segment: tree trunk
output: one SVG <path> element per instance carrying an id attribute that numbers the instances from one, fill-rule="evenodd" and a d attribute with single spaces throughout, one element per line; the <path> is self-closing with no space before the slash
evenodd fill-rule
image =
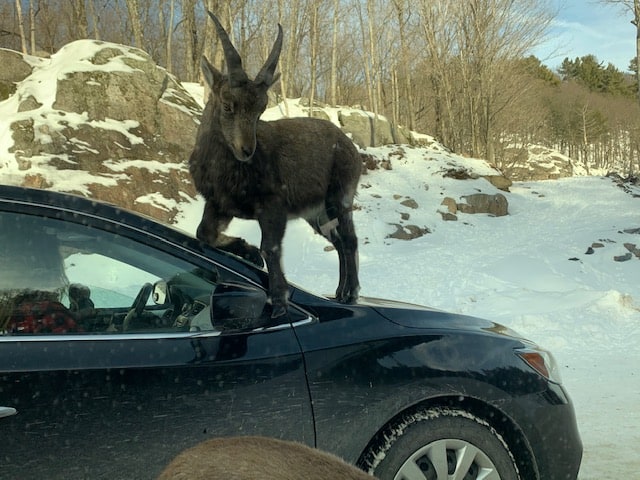
<path id="1" fill-rule="evenodd" d="M 373 15 L 376 10 L 372 0 L 367 0 L 367 19 L 369 46 L 369 50 L 371 58 L 371 76 L 373 96 L 373 112 L 376 118 L 380 112 L 381 103 L 381 85 L 379 77 L 379 63 L 377 43 L 374 34 L 374 28 Z"/>
<path id="2" fill-rule="evenodd" d="M 334 0 L 334 9 L 333 22 L 332 37 L 331 60 L 330 89 L 330 101 L 333 106 L 337 106 L 338 101 L 337 98 L 337 58 L 338 44 L 337 40 L 338 36 L 339 3 L 339 0 Z"/>
<path id="3" fill-rule="evenodd" d="M 187 63 L 186 74 L 187 81 L 197 81 L 199 74 L 198 43 L 195 13 L 195 8 L 196 0 L 185 0 L 182 5 L 185 24 L 186 50 L 186 59 Z"/>
<path id="4" fill-rule="evenodd" d="M 293 76 L 293 70 L 295 62 L 295 51 L 297 43 L 298 21 L 300 2 L 299 0 L 293 0 L 288 2 L 289 10 L 289 34 L 285 49 L 285 55 L 280 57 L 280 67 L 281 75 L 280 82 L 281 92 L 285 110 L 285 116 L 290 116 L 289 106 L 287 100 L 290 93 L 290 81 Z M 278 6 L 279 16 L 284 16 L 284 0 L 278 0 Z"/>
<path id="5" fill-rule="evenodd" d="M 310 55 L 311 82 L 309 96 L 309 116 L 313 118 L 314 105 L 316 92 L 317 76 L 317 68 L 319 28 L 319 23 L 318 19 L 319 15 L 319 6 L 318 2 L 314 2 L 312 9 L 312 21 L 310 35 L 311 50 Z"/>
<path id="6" fill-rule="evenodd" d="M 405 0 L 394 0 L 394 4 L 398 19 L 400 45 L 399 66 L 399 74 L 402 78 L 404 86 L 404 98 L 405 96 L 404 109 L 398 104 L 398 121 L 400 121 L 401 111 L 405 110 L 409 129 L 412 130 L 415 126 L 415 106 L 411 81 L 411 69 L 409 64 L 408 55 L 409 49 L 407 45 L 405 27 L 406 29 L 405 12 Z M 399 91 L 397 99 L 400 103 L 402 96 L 400 93 L 400 87 L 398 86 Z"/>
<path id="7" fill-rule="evenodd" d="M 172 62 L 173 51 L 172 47 L 173 31 L 173 27 L 175 19 L 175 0 L 170 0 L 169 10 L 169 21 L 167 26 L 166 37 L 165 60 L 165 64 L 168 72 L 172 73 L 173 69 Z"/>
<path id="8" fill-rule="evenodd" d="M 27 54 L 27 43 L 23 23 L 22 9 L 21 4 L 21 0 L 15 0 L 16 10 L 18 21 L 19 33 L 21 41 L 21 48 L 23 54 Z"/>
<path id="9" fill-rule="evenodd" d="M 143 33 L 140 14 L 139 4 L 138 0 L 126 0 L 127 10 L 128 8 L 128 13 L 134 38 L 134 45 L 138 48 L 143 49 L 144 47 Z"/>
<path id="10" fill-rule="evenodd" d="M 634 0 L 634 19 L 632 23 L 635 25 L 636 29 L 636 77 L 638 92 L 637 90 L 638 100 L 640 103 L 640 0 Z"/>
<path id="11" fill-rule="evenodd" d="M 35 20 L 35 15 L 34 0 L 29 0 L 29 18 L 30 38 L 30 42 L 31 54 L 34 55 L 36 51 L 36 46 L 35 33 L 36 29 Z"/>
<path id="12" fill-rule="evenodd" d="M 99 24 L 98 18 L 95 9 L 94 0 L 89 0 L 88 2 L 89 16 L 91 19 L 93 30 L 93 38 L 96 40 L 100 40 L 100 36 L 98 24 Z"/>

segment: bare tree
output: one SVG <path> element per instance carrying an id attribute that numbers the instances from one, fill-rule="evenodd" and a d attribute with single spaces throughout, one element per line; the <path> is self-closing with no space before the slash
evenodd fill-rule
<path id="1" fill-rule="evenodd" d="M 135 46 L 142 49 L 144 46 L 143 32 L 140 13 L 140 6 L 138 0 L 126 0 L 127 9 L 130 22 L 133 34 Z M 84 3 L 83 1 L 80 3 Z"/>
<path id="2" fill-rule="evenodd" d="M 413 129 L 415 125 L 415 117 L 413 91 L 411 80 L 411 70 L 409 64 L 409 46 L 406 39 L 406 27 L 408 20 L 409 10 L 411 3 L 406 0 L 393 0 L 393 4 L 396 11 L 398 26 L 398 32 L 400 44 L 400 51 L 397 59 L 398 71 L 403 81 L 404 91 L 402 95 L 399 84 L 396 88 L 397 91 L 398 117 L 400 113 L 400 100 L 402 96 L 406 101 L 404 110 L 407 114 L 408 128 Z"/>
<path id="3" fill-rule="evenodd" d="M 279 23 L 285 23 L 285 16 L 288 30 L 288 36 L 284 43 L 284 54 L 280 59 L 280 73 L 281 71 L 280 84 L 281 94 L 283 98 L 285 110 L 285 115 L 289 117 L 289 108 L 287 99 L 291 93 L 291 86 L 295 64 L 296 56 L 296 47 L 299 33 L 302 29 L 299 21 L 301 7 L 300 0 L 294 0 L 287 2 L 289 16 L 285 15 L 287 13 L 284 0 L 278 0 L 278 17 Z"/>
<path id="4" fill-rule="evenodd" d="M 71 12 L 71 18 L 69 22 L 69 27 L 73 29 L 73 39 L 88 38 L 88 25 L 85 4 L 85 0 L 74 0 L 70 2 Z"/>
<path id="5" fill-rule="evenodd" d="M 331 52 L 331 62 L 330 85 L 330 101 L 333 106 L 337 106 L 337 92 L 338 88 L 337 81 L 337 68 L 338 46 L 338 31 L 339 11 L 340 13 L 339 4 L 340 0 L 334 0 L 333 7 L 332 41 Z"/>
<path id="6" fill-rule="evenodd" d="M 175 16 L 175 0 L 169 0 L 169 19 L 168 24 L 166 30 L 166 43 L 165 52 L 166 58 L 165 62 L 168 72 L 172 73 L 173 69 L 172 61 L 173 55 L 172 46 L 174 26 Z M 159 12 L 162 12 L 162 9 L 159 9 Z"/>
<path id="7" fill-rule="evenodd" d="M 366 14 L 362 11 L 361 2 L 356 0 L 355 4 L 359 19 L 362 42 L 362 50 L 364 53 L 363 63 L 368 101 L 369 107 L 377 117 L 379 112 L 376 82 L 377 75 L 376 68 L 376 63 L 377 49 L 373 33 L 372 6 L 372 0 L 367 0 L 367 10 Z"/>
<path id="8" fill-rule="evenodd" d="M 456 138 L 456 133 L 448 132 L 446 136 L 456 140 L 452 147 L 476 156 L 485 158 L 491 162 L 495 161 L 495 143 L 503 136 L 495 128 L 502 110 L 526 92 L 526 85 L 513 83 L 515 77 L 512 69 L 516 60 L 524 57 L 531 48 L 543 40 L 552 20 L 549 2 L 545 0 L 534 2 L 527 0 L 471 0 L 453 3 L 446 0 L 421 0 L 421 6 L 423 27 L 431 61 L 435 61 L 441 71 L 432 73 L 440 94 L 445 95 L 448 120 L 452 123 L 445 125 L 448 129 L 455 128 L 462 132 L 462 138 Z"/>
<path id="9" fill-rule="evenodd" d="M 617 6 L 623 11 L 631 14 L 632 18 L 631 23 L 635 26 L 636 32 L 636 76 L 638 92 L 637 92 L 639 103 L 640 101 L 640 67 L 638 67 L 640 60 L 640 0 L 599 0 L 600 3 Z"/>
<path id="10" fill-rule="evenodd" d="M 316 93 L 317 80 L 318 74 L 317 70 L 320 32 L 319 25 L 319 17 L 320 1 L 314 1 L 311 7 L 312 13 L 312 19 L 310 31 L 310 69 L 311 81 L 309 93 L 309 116 L 313 116 L 314 105 Z"/>
<path id="11" fill-rule="evenodd" d="M 30 42 L 31 54 L 35 54 L 36 50 L 36 42 L 35 37 L 36 39 L 35 31 L 36 33 L 35 15 L 34 0 L 29 0 L 29 22 L 30 38 Z"/>
<path id="12" fill-rule="evenodd" d="M 182 5 L 182 13 L 183 17 L 186 41 L 186 65 L 185 78 L 189 81 L 195 81 L 199 76 L 198 38 L 198 34 L 197 29 L 195 7 L 196 9 L 196 0 L 183 0 Z"/>
<path id="13" fill-rule="evenodd" d="M 222 68 L 223 58 L 221 48 L 215 48 L 218 44 L 218 39 L 213 24 L 210 22 L 205 22 L 204 27 L 203 56 L 213 60 L 213 64 Z M 226 29 L 229 28 L 230 15 L 229 14 L 228 8 L 223 11 L 218 0 L 205 0 L 205 6 L 208 11 L 218 14 Z"/>
<path id="14" fill-rule="evenodd" d="M 99 19 L 95 7 L 94 0 L 88 0 L 87 5 L 88 3 L 88 10 L 89 10 L 88 14 L 91 19 L 92 25 L 93 34 L 93 38 L 100 41 Z"/>
<path id="15" fill-rule="evenodd" d="M 21 2 L 20 0 L 15 0 L 15 4 L 18 21 L 18 26 L 21 42 L 22 53 L 27 54 L 27 44 L 24 29 Z"/>
<path id="16" fill-rule="evenodd" d="M 421 0 L 419 4 L 421 20 L 420 25 L 425 46 L 426 57 L 423 76 L 427 78 L 433 89 L 434 131 L 436 138 L 445 145 L 454 149 L 462 149 L 461 133 L 457 126 L 455 107 L 456 93 L 454 89 L 456 78 L 451 66 L 455 52 L 455 30 L 449 22 L 453 18 L 455 5 L 451 2 L 441 1 Z"/>

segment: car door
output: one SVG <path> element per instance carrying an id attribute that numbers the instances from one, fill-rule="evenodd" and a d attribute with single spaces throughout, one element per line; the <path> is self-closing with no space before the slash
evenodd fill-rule
<path id="1" fill-rule="evenodd" d="M 220 272 L 215 264 L 182 249 L 171 255 L 169 245 L 150 246 L 159 239 L 131 238 L 126 227 L 110 225 L 100 229 L 93 218 L 57 212 L 57 217 L 0 211 L 0 373 L 0 470 L 3 478 L 88 478 L 131 479 L 154 478 L 168 461 L 180 451 L 212 436 L 262 434 L 314 444 L 314 430 L 301 352 L 290 322 L 261 327 L 259 316 L 227 308 L 239 294 L 242 305 L 260 302 L 265 293 L 229 271 Z M 304 319 L 304 314 L 292 311 L 293 318 Z"/>

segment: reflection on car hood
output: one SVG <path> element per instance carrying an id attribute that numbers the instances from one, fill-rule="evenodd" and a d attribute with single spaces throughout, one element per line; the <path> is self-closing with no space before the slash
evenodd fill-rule
<path id="1" fill-rule="evenodd" d="M 455 314 L 424 306 L 390 300 L 366 297 L 361 297 L 358 301 L 359 305 L 368 306 L 395 324 L 410 328 L 478 330 L 495 333 L 519 339 L 524 337 L 507 327 L 485 319 L 459 314 Z"/>

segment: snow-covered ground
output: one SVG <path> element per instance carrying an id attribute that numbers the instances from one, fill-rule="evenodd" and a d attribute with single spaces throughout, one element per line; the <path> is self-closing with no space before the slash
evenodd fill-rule
<path id="1" fill-rule="evenodd" d="M 640 244 L 640 205 L 640 199 L 622 191 L 608 179 L 597 177 L 575 177 L 556 181 L 516 183 L 507 194 L 510 215 L 497 218 L 460 214 L 457 222 L 445 222 L 438 211 L 445 195 L 460 201 L 460 197 L 481 191 L 490 194 L 498 191 L 484 179 L 458 180 L 442 177 L 445 170 L 463 168 L 483 175 L 493 173 L 483 161 L 460 158 L 435 144 L 426 149 L 394 146 L 367 150 L 381 158 L 391 158 L 392 171 L 374 171 L 362 177 L 354 216 L 360 241 L 360 276 L 363 295 L 391 298 L 479 316 L 503 323 L 553 351 L 559 362 L 564 381 L 574 401 L 585 450 L 580 480 L 639 478 L 640 462 L 637 446 L 640 442 L 640 259 L 635 257 L 622 263 L 613 259 L 629 252 L 624 243 Z M 289 280 L 318 293 L 333 293 L 338 281 L 337 254 L 324 248 L 329 245 L 301 221 L 290 222 L 284 244 L 284 268 Z M 11 123 L 22 118 L 13 97 L 0 104 L 0 183 L 21 183 L 28 173 L 39 173 L 55 190 L 89 191 L 82 186 L 101 180 L 82 171 L 62 176 L 45 158 L 31 159 L 32 170 L 22 170 L 12 151 Z M 202 202 L 184 202 L 178 225 L 194 233 L 202 211 Z M 430 230 L 428 235 L 409 241 L 386 238 L 398 228 L 392 224 L 413 225 Z M 233 221 L 229 232 L 259 244 L 259 231 L 255 222 Z M 17 90 L 55 99 L 54 91 L 38 91 L 32 79 Z M 279 118 L 285 110 L 277 107 L 266 112 L 265 119 Z M 56 129 L 56 115 L 41 116 L 41 121 L 51 121 L 50 129 Z M 418 208 L 401 204 L 408 196 L 416 202 Z M 190 92 L 201 96 L 201 88 L 190 85 Z M 293 104 L 288 115 L 303 113 Z M 596 242 L 602 245 L 586 255 L 587 249 Z M 336 118 L 336 111 L 328 109 L 329 118 Z"/>
<path id="2" fill-rule="evenodd" d="M 444 222 L 437 210 L 444 194 L 455 197 L 481 190 L 491 193 L 495 190 L 484 179 L 463 181 L 441 178 L 442 155 L 424 155 L 424 151 L 405 148 L 405 158 L 394 157 L 392 171 L 376 171 L 362 177 L 355 216 L 360 242 L 360 272 L 363 295 L 396 299 L 487 318 L 508 326 L 551 350 L 560 364 L 564 382 L 574 402 L 585 451 L 579 480 L 625 479 L 638 478 L 640 430 L 640 259 L 635 257 L 623 263 L 613 259 L 628 252 L 623 243 L 640 244 L 640 233 L 623 232 L 640 228 L 640 199 L 624 192 L 606 177 L 577 177 L 553 181 L 516 183 L 507 194 L 510 215 L 494 218 L 484 215 L 459 215 L 458 222 Z M 337 285 L 337 254 L 324 248 L 329 244 L 301 221 L 291 221 L 284 243 L 284 267 L 289 280 L 317 293 L 332 293 Z M 400 212 L 411 215 L 405 223 L 429 228 L 432 233 L 410 241 L 384 238 L 396 229 L 387 222 L 400 223 Z M 258 244 L 260 236 L 256 222 L 234 220 L 229 230 Z M 187 206 L 180 227 L 193 231 L 200 217 L 201 204 Z M 408 196 L 420 206 L 416 210 L 399 204 Z M 594 242 L 604 245 L 590 254 L 585 253 Z M 397 147 L 369 150 L 382 155 Z"/>

